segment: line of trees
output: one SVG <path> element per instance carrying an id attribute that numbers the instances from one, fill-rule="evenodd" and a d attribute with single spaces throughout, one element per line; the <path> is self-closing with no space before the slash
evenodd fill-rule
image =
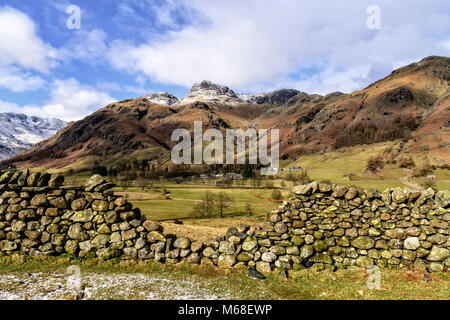
<path id="1" fill-rule="evenodd" d="M 207 191 L 204 196 L 201 202 L 195 205 L 192 211 L 191 215 L 194 217 L 206 217 L 210 218 L 213 217 L 218 216 L 222 218 L 231 211 L 231 206 L 234 202 L 234 200 L 223 192 L 218 193 L 214 193 Z M 247 211 L 249 210 L 247 207 Z"/>
<path id="2" fill-rule="evenodd" d="M 134 160 L 129 162 L 121 162 L 117 164 L 106 166 L 97 162 L 94 163 L 91 169 L 91 174 L 100 174 L 104 176 L 115 177 L 121 176 L 129 180 L 133 180 L 137 178 L 156 179 L 161 176 L 168 178 L 173 178 L 180 177 L 184 178 L 204 174 L 209 175 L 213 175 L 221 173 L 225 174 L 230 173 L 241 173 L 244 179 L 256 178 L 259 167 L 256 165 L 251 165 L 247 164 L 243 165 L 175 165 L 171 163 L 159 166 L 147 160 Z"/>

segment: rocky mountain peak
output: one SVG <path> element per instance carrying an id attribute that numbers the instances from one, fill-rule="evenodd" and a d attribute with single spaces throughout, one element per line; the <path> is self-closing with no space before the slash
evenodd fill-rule
<path id="1" fill-rule="evenodd" d="M 226 86 L 216 84 L 210 81 L 205 80 L 199 83 L 194 84 L 191 89 L 190 93 L 183 98 L 178 101 L 175 105 L 179 106 L 188 104 L 193 103 L 197 101 L 203 102 L 220 103 L 226 103 L 233 104 L 237 103 L 242 102 L 233 90 Z"/>
<path id="2" fill-rule="evenodd" d="M 191 90 L 191 93 L 206 93 L 220 95 L 225 95 L 230 97 L 237 98 L 237 96 L 234 91 L 229 88 L 229 87 L 213 83 L 214 82 L 204 80 L 200 83 L 194 84 Z"/>
<path id="3" fill-rule="evenodd" d="M 194 84 L 189 94 L 174 104 L 177 106 L 186 105 L 197 101 L 204 102 L 234 104 L 241 103 L 264 104 L 269 104 L 282 105 L 288 101 L 291 98 L 302 92 L 292 89 L 282 89 L 267 93 L 251 94 L 237 94 L 227 86 L 221 85 L 206 80 L 199 83 Z"/>
<path id="4" fill-rule="evenodd" d="M 142 97 L 144 99 L 152 103 L 154 103 L 163 105 L 170 106 L 177 102 L 178 100 L 176 97 L 166 92 L 155 92 L 157 93 L 148 94 Z"/>

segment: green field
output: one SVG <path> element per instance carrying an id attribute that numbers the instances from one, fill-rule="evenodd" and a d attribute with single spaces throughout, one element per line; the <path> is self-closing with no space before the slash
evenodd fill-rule
<path id="1" fill-rule="evenodd" d="M 117 189 L 119 194 L 127 195 L 128 199 L 135 207 L 139 207 L 148 219 L 159 220 L 165 220 L 179 218 L 188 218 L 192 216 L 194 206 L 202 200 L 208 190 L 213 193 L 226 193 L 233 201 L 229 210 L 226 216 L 244 216 L 247 203 L 251 206 L 255 217 L 265 217 L 271 210 L 280 205 L 271 200 L 271 195 L 274 189 L 251 189 L 229 188 L 185 187 L 171 187 L 165 185 L 168 192 L 168 199 L 164 198 L 161 193 L 161 189 L 143 191 L 138 188 L 126 188 L 124 193 L 122 188 Z M 289 190 L 281 190 L 283 196 L 286 201 L 289 195 Z"/>
<path id="2" fill-rule="evenodd" d="M 419 185 L 427 181 L 427 177 L 419 178 L 415 178 L 408 175 L 408 170 L 401 168 L 394 164 L 386 164 L 378 173 L 370 173 L 366 172 L 367 162 L 371 157 L 379 155 L 398 144 L 398 141 L 374 144 L 369 146 L 362 145 L 349 148 L 345 148 L 322 154 L 317 154 L 302 156 L 295 161 L 287 165 L 285 169 L 295 166 L 299 166 L 307 170 L 310 179 L 318 182 L 326 180 L 331 182 L 348 186 L 353 185 L 365 188 L 372 188 L 383 191 L 389 187 L 412 187 L 405 182 L 405 180 Z M 440 190 L 450 190 L 450 170 L 438 168 L 432 173 L 437 176 L 436 184 L 436 188 Z M 417 167 L 423 166 L 426 162 L 421 154 L 413 155 L 414 161 Z"/>

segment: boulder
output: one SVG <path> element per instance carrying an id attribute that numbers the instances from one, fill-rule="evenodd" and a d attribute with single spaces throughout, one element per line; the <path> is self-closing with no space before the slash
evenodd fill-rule
<path id="1" fill-rule="evenodd" d="M 436 246 L 433 246 L 427 258 L 428 261 L 436 262 L 443 261 L 450 256 L 450 250 L 446 248 L 442 248 L 435 245 Z"/>
<path id="2" fill-rule="evenodd" d="M 149 220 L 145 220 L 147 221 L 144 221 L 143 226 L 148 232 L 157 231 L 163 232 L 163 228 L 162 225 L 154 221 Z"/>
<path id="3" fill-rule="evenodd" d="M 58 188 L 64 184 L 64 176 L 63 176 L 59 174 L 52 174 L 48 182 L 48 186 L 54 188 Z"/>
<path id="4" fill-rule="evenodd" d="M 267 268 L 267 266 L 260 263 L 259 268 L 258 266 L 258 262 L 257 265 L 256 269 L 252 268 L 249 268 L 248 271 L 248 276 L 254 279 L 257 279 L 262 280 L 267 278 L 260 272 L 264 272 L 266 273 L 271 272 L 270 265 Z"/>
<path id="5" fill-rule="evenodd" d="M 365 236 L 360 236 L 353 240 L 352 241 L 352 245 L 357 248 L 367 250 L 372 248 L 375 246 L 375 242 L 372 238 Z"/>
<path id="6" fill-rule="evenodd" d="M 85 191 L 89 192 L 94 190 L 94 188 L 106 182 L 106 179 L 100 175 L 98 174 L 94 175 L 87 181 L 87 182 L 85 186 Z"/>
<path id="7" fill-rule="evenodd" d="M 420 242 L 418 237 L 408 237 L 404 242 L 404 248 L 410 250 L 417 250 L 420 246 Z"/>
<path id="8" fill-rule="evenodd" d="M 177 238 L 174 243 L 174 247 L 177 248 L 182 249 L 182 250 L 190 248 L 191 242 L 191 241 L 189 238 L 185 237 L 177 237 Z"/>
<path id="9" fill-rule="evenodd" d="M 231 268 L 236 262 L 236 256 L 232 254 L 221 254 L 218 258 L 218 266 L 221 268 Z"/>

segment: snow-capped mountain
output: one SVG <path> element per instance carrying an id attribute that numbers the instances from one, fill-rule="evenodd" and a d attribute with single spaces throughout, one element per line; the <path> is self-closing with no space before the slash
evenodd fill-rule
<path id="1" fill-rule="evenodd" d="M 5 159 L 13 156 L 21 152 L 30 148 L 35 144 L 50 137 L 68 124 L 61 120 L 53 118 L 43 118 L 15 113 L 0 113 L 0 159 Z"/>
<path id="2" fill-rule="evenodd" d="M 241 103 L 264 104 L 269 104 L 282 105 L 290 99 L 300 93 L 300 91 L 292 89 L 283 89 L 271 92 L 255 94 L 237 94 L 232 90 L 229 87 L 213 83 L 210 81 L 203 81 L 200 83 L 194 84 L 189 94 L 184 97 L 173 104 L 173 106 L 181 106 L 193 103 L 198 101 L 208 103 L 219 103 L 233 105 Z"/>
<path id="3" fill-rule="evenodd" d="M 222 103 L 233 104 L 243 102 L 236 94 L 235 92 L 226 86 L 219 85 L 211 82 L 212 81 L 203 81 L 200 83 L 194 84 L 189 94 L 184 97 L 174 104 L 174 106 L 181 106 L 196 102 L 196 101 L 216 103 Z"/>
<path id="4" fill-rule="evenodd" d="M 162 105 L 170 106 L 178 101 L 178 99 L 174 96 L 166 92 L 156 92 L 158 93 L 147 94 L 141 98 L 145 99 L 150 102 Z"/>
<path id="5" fill-rule="evenodd" d="M 300 91 L 292 89 L 283 89 L 270 92 L 266 93 L 250 94 L 239 94 L 238 97 L 245 102 L 253 103 L 258 104 L 271 104 L 282 105 L 288 101 L 291 98 L 301 93 Z"/>

